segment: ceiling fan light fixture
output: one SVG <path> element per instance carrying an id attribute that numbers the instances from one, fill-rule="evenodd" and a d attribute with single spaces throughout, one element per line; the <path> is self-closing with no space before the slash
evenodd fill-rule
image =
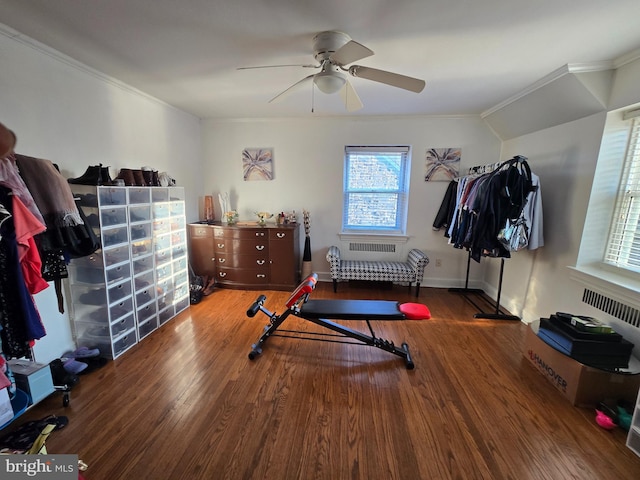
<path id="1" fill-rule="evenodd" d="M 314 76 L 314 82 L 318 89 L 324 93 L 329 94 L 333 94 L 337 92 L 345 85 L 346 81 L 344 76 L 337 72 L 320 72 Z"/>

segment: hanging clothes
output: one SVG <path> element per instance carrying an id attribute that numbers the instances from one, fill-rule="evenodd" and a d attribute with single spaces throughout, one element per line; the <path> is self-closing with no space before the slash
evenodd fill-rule
<path id="1" fill-rule="evenodd" d="M 434 228 L 449 225 L 445 235 L 454 248 L 464 248 L 470 251 L 471 258 L 479 262 L 482 256 L 509 258 L 511 254 L 498 239 L 498 234 L 509 218 L 513 220 L 523 216 L 531 238 L 527 247 L 531 251 L 544 245 L 542 219 L 542 203 L 539 177 L 532 173 L 524 157 L 518 156 L 501 164 L 491 165 L 491 172 L 478 175 L 473 174 L 457 179 L 457 187 L 455 191 L 455 206 L 451 208 L 454 187 L 453 182 L 449 185 L 434 224 Z M 445 210 L 448 218 L 443 220 L 442 215 Z M 474 171 L 486 171 L 482 167 Z"/>
<path id="2" fill-rule="evenodd" d="M 12 217 L 3 222 L 0 228 L 0 318 L 0 335 L 2 342 L 2 350 L 7 356 L 15 358 L 31 356 L 30 348 L 33 341 L 42 338 L 46 333 L 32 296 L 27 287 L 20 263 L 13 216 L 11 191 L 5 187 L 0 187 L 0 203 L 11 213 Z"/>

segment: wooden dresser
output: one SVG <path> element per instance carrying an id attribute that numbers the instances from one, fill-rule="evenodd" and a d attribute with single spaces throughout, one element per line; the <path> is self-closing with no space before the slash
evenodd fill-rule
<path id="1" fill-rule="evenodd" d="M 298 284 L 300 279 L 300 246 L 299 225 L 269 225 L 262 227 L 253 225 L 249 226 L 240 225 L 228 226 L 217 223 L 211 224 L 196 223 L 188 225 L 190 256 L 194 272 L 199 275 L 214 275 L 218 286 L 252 289 L 267 288 L 279 290 L 290 290 Z"/>

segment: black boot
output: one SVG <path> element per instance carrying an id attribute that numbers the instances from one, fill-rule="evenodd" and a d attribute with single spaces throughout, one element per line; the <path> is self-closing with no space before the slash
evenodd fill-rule
<path id="1" fill-rule="evenodd" d="M 79 177 L 75 178 L 68 179 L 68 183 L 75 184 L 90 185 L 95 186 L 100 185 L 101 177 L 101 169 L 100 165 L 96 166 L 89 166 L 83 175 Z"/>
<path id="2" fill-rule="evenodd" d="M 100 165 L 100 185 L 109 186 L 113 185 L 113 181 L 110 176 L 109 169 L 109 167 L 102 167 L 102 165 Z"/>

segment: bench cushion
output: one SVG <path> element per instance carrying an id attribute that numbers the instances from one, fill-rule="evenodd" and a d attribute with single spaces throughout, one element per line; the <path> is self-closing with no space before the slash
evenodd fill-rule
<path id="1" fill-rule="evenodd" d="M 364 280 L 381 281 L 407 281 L 411 282 L 416 281 L 416 273 L 409 263 L 405 262 L 375 261 L 343 260 L 340 265 L 340 277 L 343 279 Z"/>

